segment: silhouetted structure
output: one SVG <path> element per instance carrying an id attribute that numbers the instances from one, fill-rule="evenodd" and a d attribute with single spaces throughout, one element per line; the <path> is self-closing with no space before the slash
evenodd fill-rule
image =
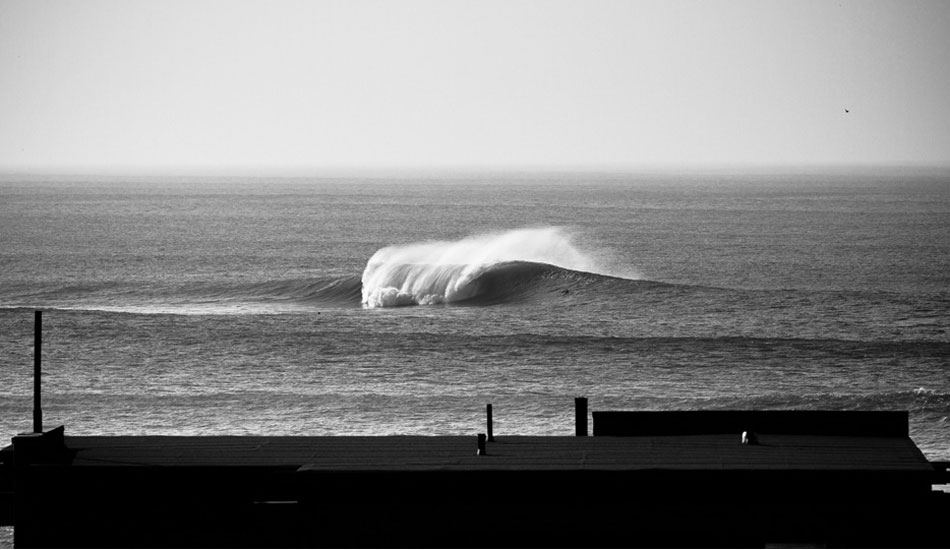
<path id="1" fill-rule="evenodd" d="M 772 543 L 876 547 L 945 547 L 942 525 L 948 511 L 947 494 L 932 491 L 932 483 L 946 483 L 946 464 L 930 464 L 907 435 L 907 412 L 741 411 L 593 412 L 593 437 L 495 436 L 492 442 L 472 436 L 307 437 L 70 437 L 59 430 L 16 437 L 0 454 L 16 481 L 16 545 L 20 547 L 513 547 L 764 546 Z M 756 434 L 757 445 L 741 445 L 742 431 Z"/>

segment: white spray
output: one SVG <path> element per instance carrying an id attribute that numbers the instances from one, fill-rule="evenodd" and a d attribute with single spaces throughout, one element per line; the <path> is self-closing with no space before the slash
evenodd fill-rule
<path id="1" fill-rule="evenodd" d="M 368 307 L 374 307 L 451 302 L 470 298 L 473 291 L 469 283 L 487 268 L 502 262 L 517 261 L 544 263 L 572 270 L 593 272 L 597 268 L 589 257 L 575 248 L 569 235 L 560 227 L 545 227 L 520 229 L 472 236 L 456 241 L 436 241 L 386 247 L 376 252 L 368 262 L 362 277 L 362 303 Z"/>

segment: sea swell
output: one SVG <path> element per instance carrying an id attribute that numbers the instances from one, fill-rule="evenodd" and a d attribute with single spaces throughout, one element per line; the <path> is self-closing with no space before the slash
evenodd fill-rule
<path id="1" fill-rule="evenodd" d="M 462 306 L 482 306 L 531 302 L 556 302 L 560 300 L 607 299 L 611 294 L 628 293 L 634 290 L 676 286 L 656 282 L 638 281 L 567 269 L 549 264 L 511 260 L 490 265 L 451 265 L 389 264 L 384 266 L 385 273 L 367 280 L 367 276 L 324 277 L 248 282 L 196 282 L 181 284 L 136 284 L 111 282 L 50 286 L 32 290 L 8 290 L 0 300 L 0 308 L 45 308 L 147 313 L 199 313 L 203 314 L 301 310 L 317 308 L 348 308 L 448 304 Z"/>
<path id="2" fill-rule="evenodd" d="M 107 281 L 65 285 L 49 285 L 39 289 L 5 292 L 0 301 L 1 306 L 11 308 L 46 308 L 144 313 L 191 313 L 204 314 L 254 312 L 312 307 L 360 307 L 361 283 L 358 276 L 343 277 L 326 277 L 248 282 L 193 282 L 177 284 L 112 282 Z"/>
<path id="3" fill-rule="evenodd" d="M 618 278 L 605 273 L 589 255 L 574 246 L 573 237 L 559 227 L 544 227 L 513 230 L 472 236 L 453 241 L 436 241 L 389 246 L 378 250 L 368 261 L 362 277 L 362 304 L 366 307 L 383 307 L 453 303 L 471 305 L 485 305 L 508 302 L 517 302 L 552 292 L 567 294 L 577 286 Z"/>
<path id="4" fill-rule="evenodd" d="M 542 263 L 519 261 L 509 261 L 486 266 L 407 264 L 368 267 L 369 277 L 363 275 L 362 304 L 367 307 L 384 307 L 418 305 L 447 304 L 479 306 L 563 298 L 592 286 L 616 284 L 620 279 L 594 273 L 581 272 Z"/>
<path id="5" fill-rule="evenodd" d="M 945 417 L 950 415 L 950 393 L 942 391 L 921 387 L 911 390 L 880 391 L 864 393 L 830 392 L 797 393 L 791 392 L 780 392 L 743 396 L 726 396 L 708 399 L 685 400 L 666 404 L 666 408 L 676 409 L 680 408 L 704 410 L 727 409 L 771 410 L 905 410 L 916 414 L 929 413 Z"/>

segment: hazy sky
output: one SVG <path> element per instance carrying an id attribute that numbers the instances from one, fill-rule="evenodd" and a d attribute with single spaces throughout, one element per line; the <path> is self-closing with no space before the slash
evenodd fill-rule
<path id="1" fill-rule="evenodd" d="M 950 163 L 950 1 L 697 1 L 579 0 L 507 1 L 387 0 L 373 1 L 127 0 L 0 1 L 0 169 L 287 169 L 417 167 L 624 167 L 673 163 Z"/>

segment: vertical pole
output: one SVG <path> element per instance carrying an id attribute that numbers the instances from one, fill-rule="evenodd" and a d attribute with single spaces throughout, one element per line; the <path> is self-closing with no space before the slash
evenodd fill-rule
<path id="1" fill-rule="evenodd" d="M 494 441 L 493 432 L 492 404 L 487 404 L 486 410 L 487 414 L 487 439 L 490 443 Z"/>
<path id="2" fill-rule="evenodd" d="M 586 397 L 575 397 L 575 408 L 576 414 L 575 418 L 576 436 L 588 436 L 588 403 Z"/>
<path id="3" fill-rule="evenodd" d="M 42 433 L 43 427 L 41 400 L 41 364 L 42 342 L 42 311 L 35 311 L 34 336 L 34 399 L 33 422 L 33 433 Z"/>

